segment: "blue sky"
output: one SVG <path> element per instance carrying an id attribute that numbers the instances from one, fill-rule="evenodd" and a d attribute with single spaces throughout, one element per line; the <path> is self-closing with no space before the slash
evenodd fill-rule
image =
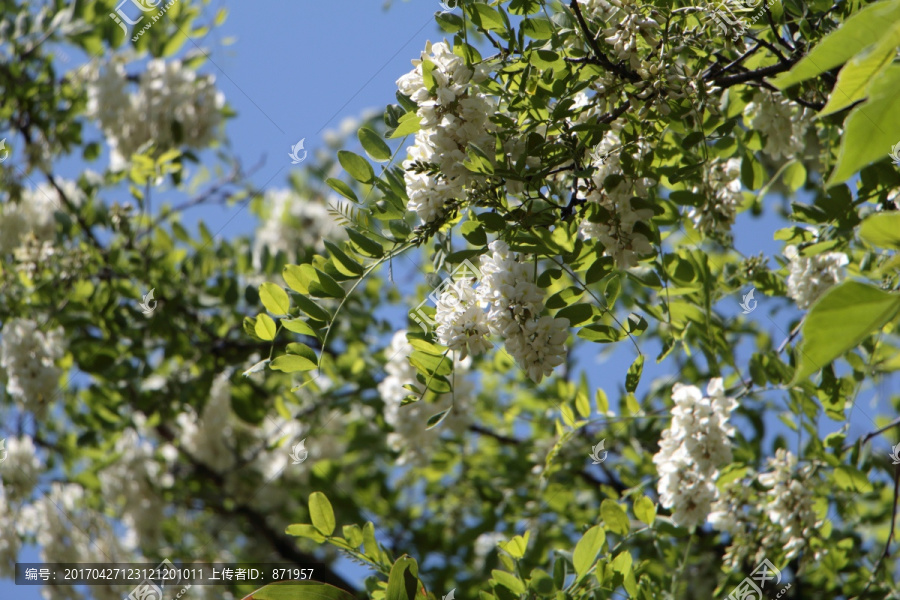
<path id="1" fill-rule="evenodd" d="M 329 129 L 337 129 L 343 118 L 359 116 L 365 109 L 380 108 L 394 100 L 396 79 L 411 68 L 409 60 L 418 56 L 426 41 L 443 39 L 432 17 L 440 8 L 436 0 L 396 1 L 386 12 L 379 0 L 285 1 L 263 3 L 222 3 L 230 11 L 226 23 L 199 44 L 212 50 L 211 59 L 200 71 L 215 74 L 219 88 L 239 115 L 227 123 L 227 136 L 246 167 L 256 164 L 264 156 L 267 162 L 252 178 L 259 187 L 285 187 L 292 166 L 287 152 L 302 138 L 308 151 L 323 147 L 322 135 Z M 634 354 L 634 346 L 624 343 L 600 363 L 596 346 L 587 346 L 577 354 L 581 368 L 587 369 L 592 386 L 604 386 L 613 402 Z M 773 215 L 756 220 L 744 214 L 735 229 L 737 246 L 745 256 L 762 252 L 771 257 L 783 248 L 771 235 L 780 225 Z M 252 233 L 256 223 L 247 210 L 234 206 L 201 208 L 185 216 L 187 225 L 202 217 L 212 232 L 227 238 Z M 784 310 L 773 321 L 766 316 L 775 307 L 787 306 L 784 299 L 767 299 L 757 294 L 759 309 L 750 315 L 779 342 L 788 323 L 797 313 Z M 862 395 L 859 409 L 853 412 L 850 440 L 876 427 L 864 413 L 884 412 L 884 406 L 871 406 L 873 394 Z M 657 376 L 672 382 L 679 380 L 668 362 L 658 367 L 653 360 L 659 349 L 641 347 L 648 356 L 638 397 Z M 40 600 L 39 587 L 14 587 L 10 581 L 0 581 L 0 598 Z M 74 177 L 84 166 L 79 160 L 62 162 L 62 173 Z M 719 303 L 725 314 L 739 314 L 740 296 Z M 19 557 L 23 562 L 40 560 L 32 548 Z M 823 418 L 822 432 L 835 430 L 840 425 Z M 766 422 L 776 430 L 786 430 L 773 414 Z M 222 46 L 221 39 L 236 37 L 234 45 Z M 416 280 L 401 273 L 397 280 Z M 219 8 L 214 2 L 209 15 Z"/>

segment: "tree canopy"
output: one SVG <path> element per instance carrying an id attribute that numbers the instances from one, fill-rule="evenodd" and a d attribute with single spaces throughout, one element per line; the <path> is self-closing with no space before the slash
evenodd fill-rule
<path id="1" fill-rule="evenodd" d="M 900 471 L 897 325 L 900 321 L 900 98 L 900 0 L 714 3 L 613 0 L 457 0 L 434 8 L 436 28 L 378 115 L 362 115 L 351 132 L 292 168 L 287 185 L 257 186 L 223 129 L 235 116 L 201 48 L 184 43 L 222 25 L 228 13 L 196 0 L 172 2 L 57 1 L 36 5 L 3 2 L 0 122 L 9 133 L 0 152 L 0 319 L 0 577 L 10 578 L 23 545 L 36 544 L 45 562 L 318 562 L 313 584 L 193 586 L 185 598 L 372 598 L 376 600 L 682 598 L 900 598 L 895 537 Z M 190 229 L 181 223 L 186 210 L 215 203 L 251 212 L 260 220 L 255 235 L 223 239 L 202 222 Z M 47 600 L 117 599 L 128 593 L 120 585 L 44 586 Z M 758 234 L 775 241 L 781 252 L 745 255 L 736 240 Z M 75 156 L 83 167 L 77 179 L 60 176 L 58 160 Z M 86 60 L 61 64 L 57 47 Z M 850 428 L 861 412 L 865 431 Z"/>

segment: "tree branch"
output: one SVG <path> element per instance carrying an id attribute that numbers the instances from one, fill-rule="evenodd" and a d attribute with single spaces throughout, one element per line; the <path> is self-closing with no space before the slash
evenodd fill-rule
<path id="1" fill-rule="evenodd" d="M 641 78 L 635 73 L 634 73 L 622 66 L 614 63 L 604 54 L 597 44 L 587 25 L 581 11 L 577 0 L 572 0 L 570 6 L 577 20 L 587 42 L 594 54 L 599 65 L 621 77 L 635 82 Z"/>

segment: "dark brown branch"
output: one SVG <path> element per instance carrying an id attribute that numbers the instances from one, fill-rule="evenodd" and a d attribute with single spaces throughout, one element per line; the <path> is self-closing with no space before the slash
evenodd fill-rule
<path id="1" fill-rule="evenodd" d="M 793 66 L 793 62 L 781 62 L 777 64 L 746 72 L 724 77 L 716 77 L 712 79 L 713 83 L 723 88 L 727 88 L 739 84 L 757 80 L 789 70 Z"/>
<path id="2" fill-rule="evenodd" d="M 206 505 L 220 514 L 225 516 L 236 515 L 243 517 L 253 530 L 268 541 L 281 557 L 297 565 L 322 564 L 322 560 L 300 550 L 293 539 L 272 529 L 266 521 L 265 516 L 246 505 L 239 505 L 232 509 L 228 509 L 221 505 L 211 504 Z M 161 436 L 176 447 L 181 455 L 185 457 L 198 473 L 219 487 L 224 487 L 224 480 L 223 476 L 198 460 L 176 443 L 175 433 L 163 425 L 159 425 L 155 429 Z M 361 592 L 329 567 L 316 569 L 316 578 L 321 582 L 336 586 L 358 596 Z"/>
<path id="3" fill-rule="evenodd" d="M 590 31 L 582 14 L 577 0 L 572 0 L 570 7 L 575 15 L 581 29 L 587 42 L 594 54 L 599 65 L 621 77 L 633 81 L 638 81 L 640 77 L 623 66 L 613 63 L 602 51 L 599 47 Z"/>

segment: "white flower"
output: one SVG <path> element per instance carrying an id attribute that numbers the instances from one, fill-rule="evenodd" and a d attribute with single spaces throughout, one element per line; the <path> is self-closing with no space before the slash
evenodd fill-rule
<path id="1" fill-rule="evenodd" d="M 659 452 L 652 458 L 660 476 L 658 487 L 661 505 L 672 510 L 672 520 L 678 525 L 691 528 L 701 525 L 711 512 L 713 503 L 719 496 L 715 483 L 718 476 L 718 468 L 732 461 L 732 454 L 729 437 L 733 434 L 733 428 L 727 423 L 731 413 L 737 405 L 735 400 L 725 396 L 722 378 L 713 378 L 708 385 L 705 397 L 698 387 L 679 384 L 673 385 L 672 398 L 675 404 L 672 410 L 672 421 L 669 428 L 662 433 Z"/>
<path id="2" fill-rule="evenodd" d="M 59 328 L 46 332 L 40 331 L 36 322 L 25 319 L 14 319 L 7 322 L 0 333 L 3 337 L 0 341 L 0 365 L 6 372 L 8 393 L 31 409 L 41 414 L 46 408 L 46 403 L 53 399 L 58 389 L 59 380 L 62 372 L 54 363 L 64 355 L 64 345 L 63 330 Z"/>
<path id="3" fill-rule="evenodd" d="M 810 119 L 808 112 L 805 108 L 799 108 L 790 101 L 779 94 L 768 91 L 764 91 L 754 97 L 753 101 L 745 109 L 745 115 L 750 116 L 750 126 L 764 135 L 766 142 L 764 152 L 774 160 L 778 160 L 782 158 L 794 158 L 803 150 L 804 138 Z"/>
<path id="4" fill-rule="evenodd" d="M 789 275 L 787 281 L 788 295 L 795 300 L 800 309 L 806 309 L 810 306 L 831 287 L 843 280 L 845 275 L 843 267 L 849 263 L 848 255 L 838 252 L 831 252 L 809 257 L 802 257 L 795 246 L 791 245 L 785 248 L 784 255 L 790 260 L 789 267 Z"/>
<path id="5" fill-rule="evenodd" d="M 464 59 L 454 54 L 446 43 L 428 43 L 422 55 L 422 60 L 413 60 L 414 69 L 397 80 L 398 90 L 418 104 L 417 114 L 420 119 L 420 127 L 415 136 L 415 143 L 409 150 L 409 159 L 403 163 L 409 200 L 408 209 L 417 213 L 426 224 L 443 216 L 447 201 L 464 199 L 467 185 L 479 178 L 463 166 L 466 149 L 471 142 L 488 152 L 494 147 L 493 126 L 489 118 L 497 109 L 497 101 L 479 92 L 476 83 L 484 77 L 484 72 L 474 71 L 466 66 Z M 426 87 L 422 63 L 426 60 L 432 64 L 431 77 L 434 84 L 433 92 Z M 437 171 L 422 169 L 423 164 L 437 165 Z"/>
<path id="6" fill-rule="evenodd" d="M 0 256 L 11 253 L 24 243 L 29 234 L 41 245 L 45 242 L 52 244 L 55 238 L 56 229 L 55 212 L 63 207 L 58 190 L 50 184 L 45 182 L 32 189 L 24 190 L 18 204 L 9 200 L 0 205 Z M 58 178 L 57 183 L 71 202 L 76 206 L 80 205 L 84 195 L 74 182 Z"/>
<path id="7" fill-rule="evenodd" d="M 164 518 L 165 505 L 158 490 L 172 486 L 175 482 L 173 478 L 154 457 L 155 452 L 151 443 L 147 439 L 142 439 L 135 429 L 126 429 L 117 440 L 114 451 L 120 458 L 98 473 L 101 486 L 101 492 L 106 505 L 110 507 L 120 507 L 122 522 L 133 531 L 136 538 L 146 543 L 151 543 L 161 538 L 159 524 Z"/>
<path id="8" fill-rule="evenodd" d="M 743 200 L 740 177 L 741 158 L 732 158 L 727 161 L 716 163 L 709 173 L 709 185 L 711 189 L 706 192 L 701 188 L 694 188 L 693 192 L 707 196 L 707 201 L 700 207 L 692 207 L 688 215 L 693 221 L 695 226 L 706 235 L 713 235 L 717 233 L 728 233 L 735 220 L 737 209 Z"/>
<path id="9" fill-rule="evenodd" d="M 769 490 L 765 511 L 770 521 L 776 525 L 777 540 L 770 540 L 771 543 L 782 545 L 786 551 L 785 557 L 789 560 L 797 556 L 812 536 L 818 524 L 813 504 L 814 500 L 813 490 L 805 481 L 808 475 L 806 470 L 798 470 L 796 456 L 782 448 L 777 450 L 775 457 L 769 459 L 768 463 L 772 468 L 771 472 L 758 474 L 758 482 Z"/>
<path id="10" fill-rule="evenodd" d="M 385 404 L 385 420 L 394 430 L 388 436 L 388 443 L 393 450 L 400 452 L 398 464 L 426 465 L 443 429 L 458 435 L 465 431 L 470 422 L 467 405 L 475 392 L 474 385 L 465 376 L 471 364 L 471 359 L 455 361 L 453 373 L 450 377 L 453 388 L 452 393 L 442 394 L 434 403 L 423 400 L 400 406 L 406 396 L 422 394 L 423 389 L 416 379 L 416 371 L 408 359 L 413 350 L 406 337 L 406 330 L 400 330 L 394 334 L 390 345 L 386 351 L 388 358 L 385 369 L 388 374 L 377 387 Z M 450 410 L 438 428 L 426 429 L 428 421 L 433 415 Z M 412 386 L 415 392 L 403 387 L 407 385 Z"/>
<path id="11" fill-rule="evenodd" d="M 497 550 L 499 543 L 505 541 L 506 536 L 498 532 L 487 532 L 479 535 L 474 542 L 473 550 L 476 564 L 482 567 L 487 556 L 493 551 Z"/>
<path id="12" fill-rule="evenodd" d="M 646 198 L 654 182 L 646 178 L 633 178 L 623 175 L 620 156 L 624 149 L 617 131 L 608 131 L 599 145 L 591 153 L 591 166 L 595 168 L 589 186 L 580 190 L 586 200 L 600 205 L 608 216 L 597 222 L 583 220 L 578 229 L 584 239 L 598 239 L 605 249 L 607 254 L 613 257 L 620 268 L 636 266 L 639 256 L 652 253 L 653 249 L 648 238 L 644 234 L 633 230 L 638 222 L 648 222 L 653 216 L 653 210 L 648 208 L 635 208 L 633 198 Z M 622 178 L 611 187 L 607 187 L 606 179 L 614 175 Z M 638 142 L 635 158 L 639 158 L 648 148 Z"/>
<path id="13" fill-rule="evenodd" d="M 469 282 L 463 280 L 449 284 L 437 302 L 435 319 L 437 324 L 436 332 L 439 342 L 459 354 L 459 359 L 464 359 L 469 355 L 480 355 L 492 346 L 487 339 L 490 333 L 485 312 L 482 308 L 476 292 Z"/>
<path id="14" fill-rule="evenodd" d="M 5 442 L 6 458 L 0 465 L 0 474 L 2 478 L 0 486 L 9 501 L 14 502 L 26 500 L 31 494 L 38 482 L 41 464 L 36 454 L 36 449 L 31 437 L 27 436 L 7 438 Z"/>
<path id="15" fill-rule="evenodd" d="M 505 242 L 497 240 L 490 244 L 491 254 L 482 256 L 481 264 L 482 278 L 477 293 L 483 302 L 488 303 L 488 325 L 492 333 L 504 339 L 506 349 L 532 380 L 538 383 L 564 361 L 566 353 L 565 341 L 568 335 L 568 323 L 566 319 L 542 316 L 544 292 L 533 282 L 533 267 L 511 252 Z"/>
<path id="16" fill-rule="evenodd" d="M 233 438 L 234 429 L 232 423 L 230 380 L 230 373 L 224 372 L 216 376 L 211 387 L 209 397 L 199 419 L 192 410 L 178 415 L 177 419 L 181 432 L 180 437 L 182 445 L 194 459 L 206 465 L 215 471 L 222 472 L 232 467 L 235 463 L 235 456 L 230 442 Z"/>
<path id="17" fill-rule="evenodd" d="M 136 93 L 129 93 L 129 79 L 121 60 L 114 60 L 88 77 L 88 100 L 87 115 L 100 121 L 100 126 L 107 138 L 111 152 L 111 168 L 116 171 L 124 168 L 133 153 L 144 144 L 152 141 L 160 152 L 184 146 L 201 150 L 212 142 L 222 118 L 221 110 L 224 105 L 224 96 L 215 87 L 213 75 L 200 76 L 177 60 L 167 61 L 153 59 L 148 62 L 145 71 L 140 74 Z"/>

